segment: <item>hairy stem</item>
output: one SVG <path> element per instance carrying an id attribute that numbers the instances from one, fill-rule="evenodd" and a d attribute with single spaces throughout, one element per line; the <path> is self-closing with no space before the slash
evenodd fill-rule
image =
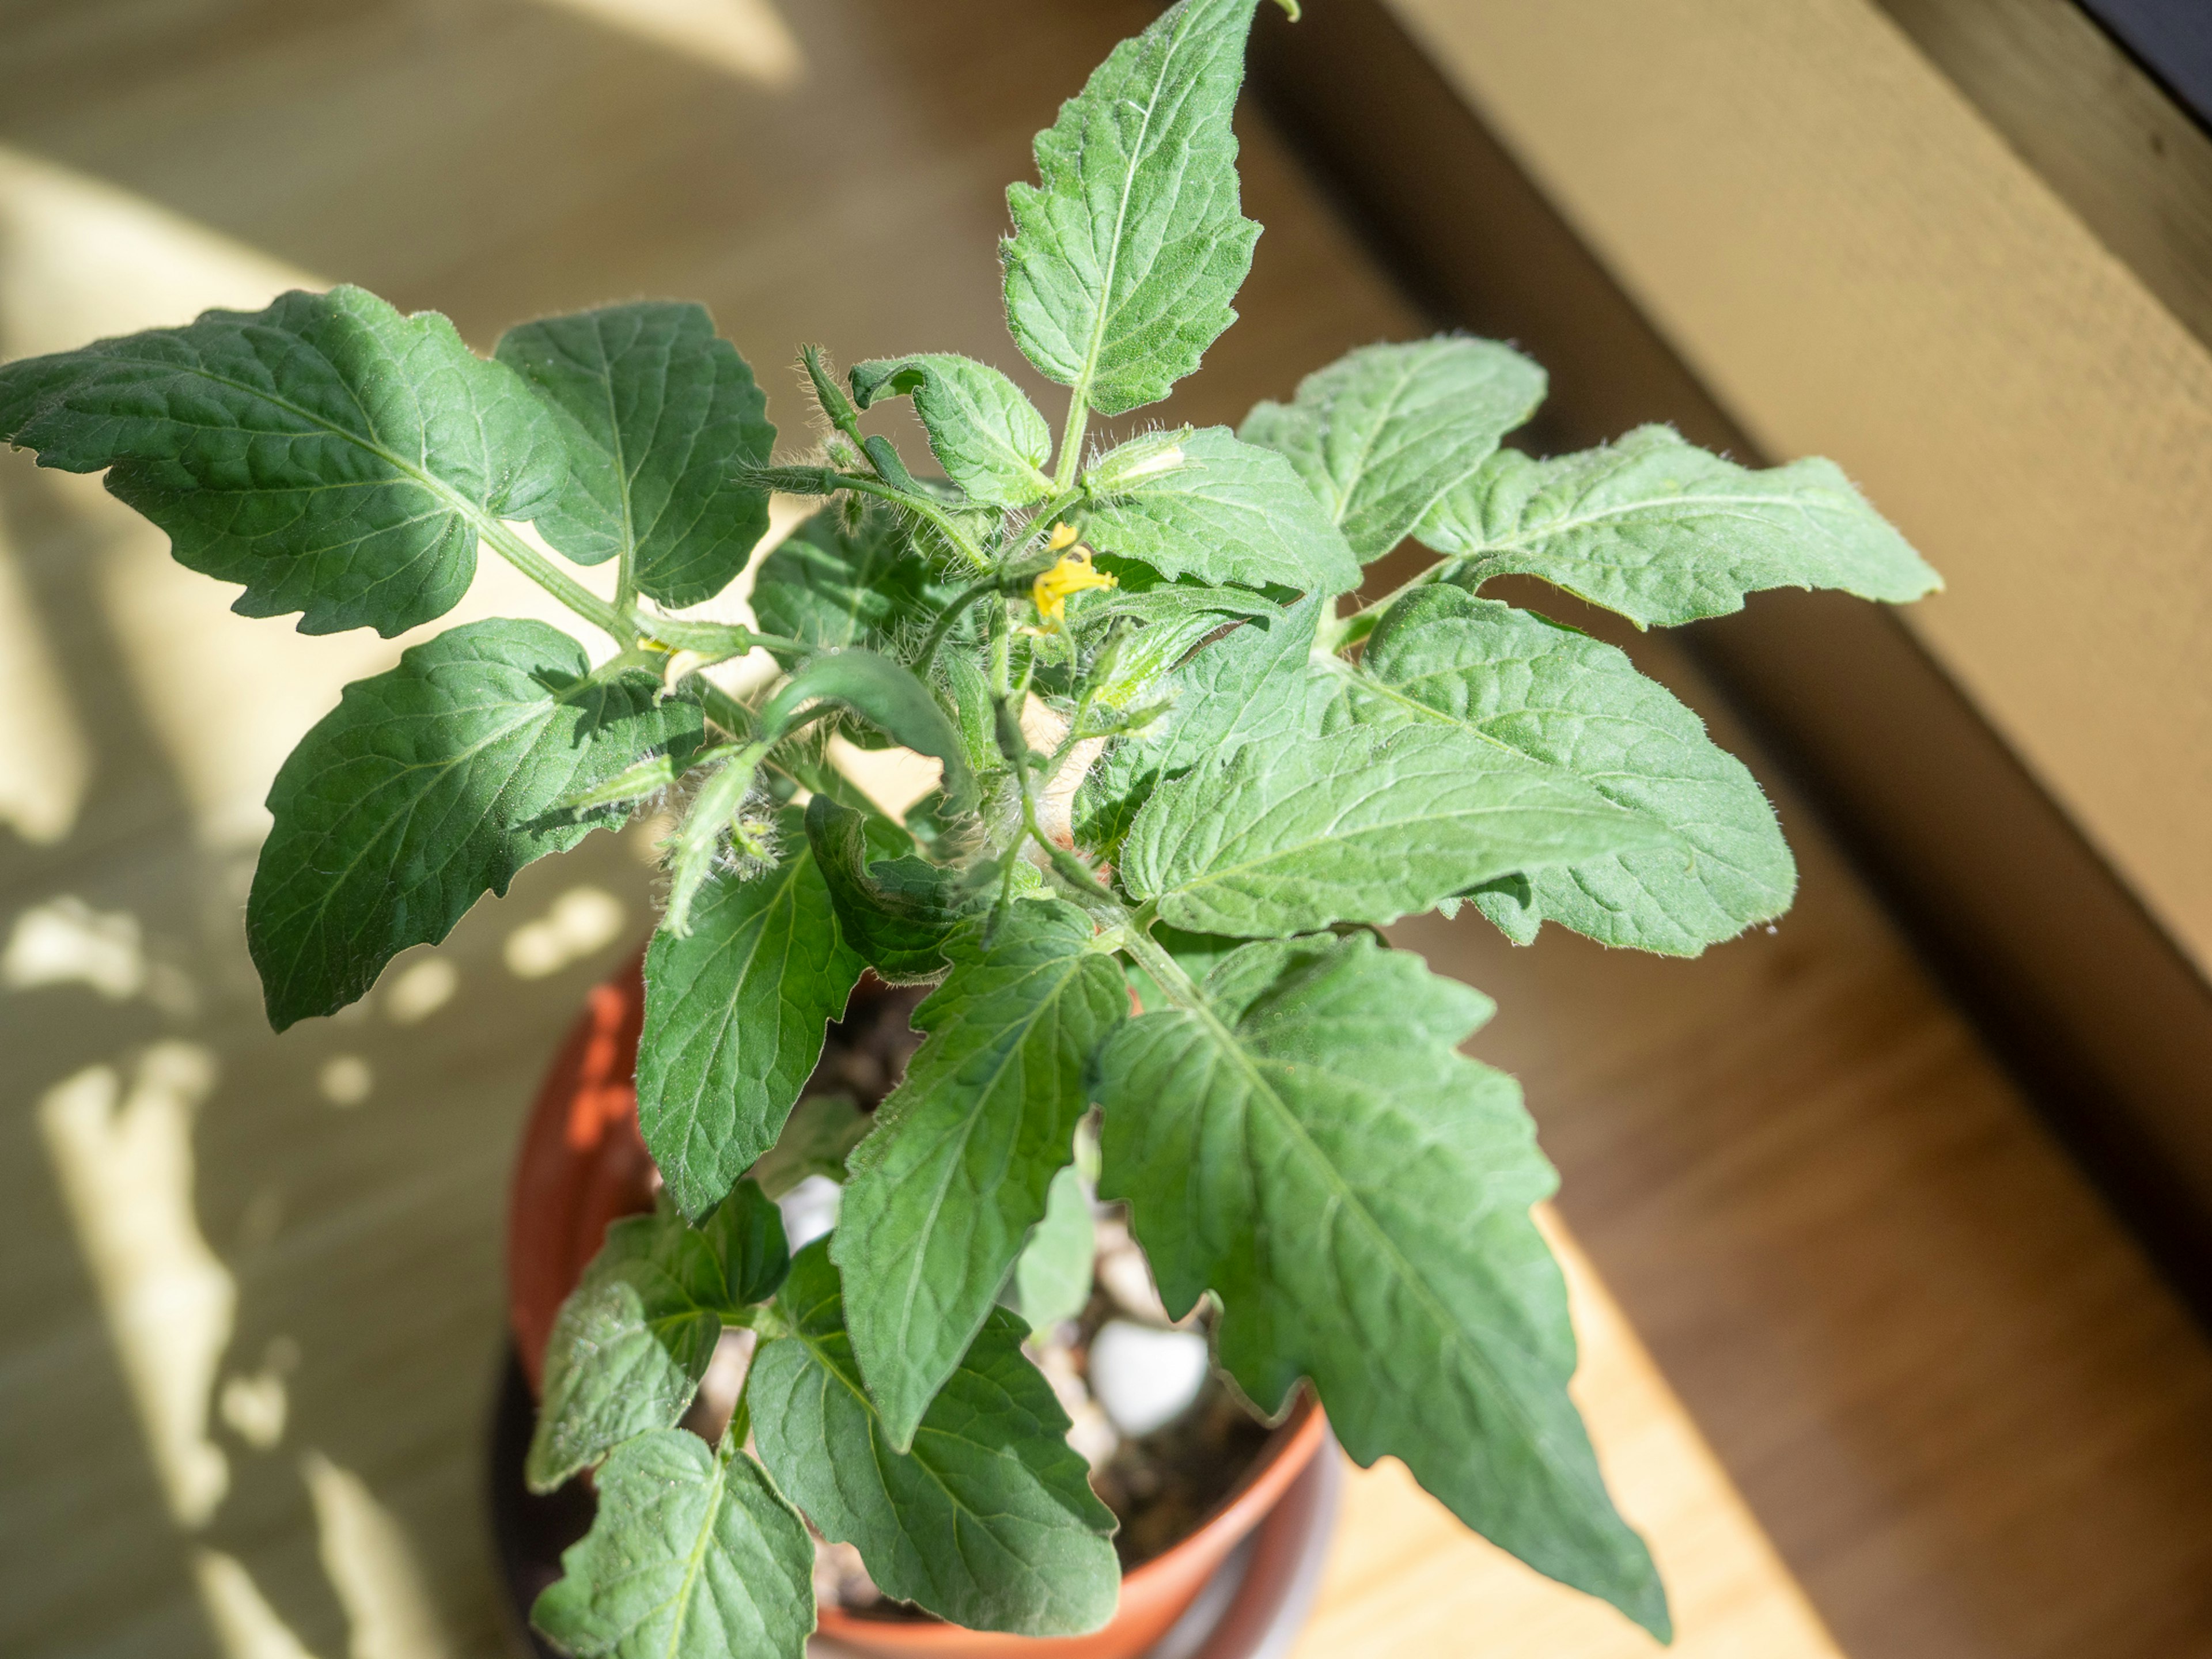
<path id="1" fill-rule="evenodd" d="M 1395 602 L 1417 588 L 1433 584 L 1461 562 L 1443 558 L 1429 566 L 1377 600 L 1359 608 L 1348 616 L 1322 620 L 1316 641 L 1325 651 L 1336 652 L 1364 641 L 1373 630 L 1380 618 Z"/>
<path id="2" fill-rule="evenodd" d="M 948 543 L 976 570 L 991 568 L 991 559 L 939 504 L 924 496 L 866 476 L 842 471 L 835 474 L 840 486 L 887 500 L 927 520 L 945 536 Z"/>
<path id="3" fill-rule="evenodd" d="M 477 524 L 482 541 L 577 614 L 624 646 L 632 641 L 625 631 L 624 610 L 599 597 L 529 544 L 501 520 L 485 519 Z"/>
<path id="4" fill-rule="evenodd" d="M 971 605 L 996 589 L 1000 578 L 994 574 L 971 585 L 950 602 L 938 617 L 914 666 L 915 677 L 926 682 L 935 655 L 953 627 Z"/>
<path id="5" fill-rule="evenodd" d="M 1056 489 L 1064 495 L 1070 492 L 1080 464 L 1081 448 L 1085 433 L 1089 413 L 1086 397 L 1087 381 L 1072 391 L 1068 411 L 1060 437 L 1054 481 Z"/>

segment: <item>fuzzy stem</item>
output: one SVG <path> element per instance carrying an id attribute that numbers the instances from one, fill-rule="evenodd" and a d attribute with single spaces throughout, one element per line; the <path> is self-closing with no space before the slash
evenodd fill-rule
<path id="1" fill-rule="evenodd" d="M 593 593 L 530 545 L 502 521 L 488 518 L 477 520 L 481 540 L 574 612 L 623 645 L 629 643 L 623 610 Z"/>

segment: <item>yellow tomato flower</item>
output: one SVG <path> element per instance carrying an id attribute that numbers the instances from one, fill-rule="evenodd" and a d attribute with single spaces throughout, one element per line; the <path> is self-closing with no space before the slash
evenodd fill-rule
<path id="1" fill-rule="evenodd" d="M 1047 551 L 1060 553 L 1075 543 L 1079 535 L 1073 526 L 1061 522 L 1055 525 L 1048 538 Z"/>
<path id="2" fill-rule="evenodd" d="M 1042 617 L 1048 623 L 1057 624 L 1063 622 L 1066 599 L 1079 592 L 1116 586 L 1115 576 L 1094 569 L 1089 548 L 1076 544 L 1054 566 L 1036 578 L 1031 594 Z M 1048 546 L 1054 551 L 1074 542 L 1074 532 L 1066 526 L 1057 526 Z"/>

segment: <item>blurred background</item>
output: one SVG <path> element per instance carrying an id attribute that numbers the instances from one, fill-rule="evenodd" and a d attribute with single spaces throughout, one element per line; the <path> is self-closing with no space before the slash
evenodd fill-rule
<path id="1" fill-rule="evenodd" d="M 1241 125 L 1247 211 L 1267 226 L 1236 327 L 1156 419 L 1229 422 L 1352 345 L 1456 325 L 1517 341 L 1553 371 L 1554 401 L 1524 441 L 1561 449 L 1660 419 L 1743 459 L 1832 454 L 1948 576 L 1948 592 L 1902 617 L 1790 593 L 1674 636 L 1616 639 L 1698 708 L 1777 795 L 1804 872 L 1790 916 L 1690 964 L 1613 955 L 1555 931 L 1514 951 L 1471 913 L 1399 937 L 1502 1005 L 1475 1050 L 1520 1073 L 1565 1184 L 1555 1218 L 1586 1352 L 1578 1391 L 1626 1511 L 1654 1540 L 1689 1655 L 2174 1656 L 2212 1653 L 2212 27 L 2194 0 L 1311 0 L 1296 28 L 1265 7 Z M 652 923 L 650 825 L 535 867 L 342 1016 L 270 1036 L 240 920 L 270 776 L 346 681 L 386 668 L 408 643 L 245 620 L 99 484 L 0 453 L 0 1652 L 405 1659 L 503 1651 L 482 1498 L 484 1435 L 504 1338 L 500 1230 L 516 1130 L 558 1033 Z M 958 349 L 999 363 L 1056 410 L 1003 333 L 994 246 L 1032 134 L 1152 5 L 1129 0 L 0 0 L 0 358 L 29 355 L 343 280 L 451 317 L 480 350 L 527 316 L 635 296 L 699 298 L 758 371 L 787 441 L 805 434 L 791 354 Z M 1640 1654 L 1639 1633 L 1471 1540 L 1389 1463 L 1355 1479 L 1304 1656 Z M 487 560 L 465 615 L 544 614 L 536 590 Z"/>

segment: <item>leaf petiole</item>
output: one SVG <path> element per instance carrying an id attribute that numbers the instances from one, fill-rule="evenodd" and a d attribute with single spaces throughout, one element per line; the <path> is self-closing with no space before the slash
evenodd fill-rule
<path id="1" fill-rule="evenodd" d="M 574 612 L 622 643 L 625 643 L 623 610 L 595 594 L 526 542 L 504 521 L 471 511 L 482 541 Z"/>

